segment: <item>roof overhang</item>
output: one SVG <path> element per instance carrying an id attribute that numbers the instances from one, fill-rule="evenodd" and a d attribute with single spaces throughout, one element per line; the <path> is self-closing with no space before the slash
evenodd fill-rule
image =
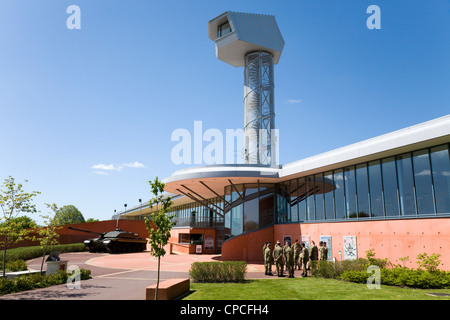
<path id="1" fill-rule="evenodd" d="M 192 194 L 198 197 L 198 195 L 206 199 L 224 195 L 224 187 L 232 184 L 251 183 L 276 183 L 280 181 L 279 174 L 281 168 L 278 166 L 261 166 L 238 164 L 232 165 L 217 165 L 201 166 L 179 170 L 163 181 L 166 185 L 164 190 L 172 193 L 183 194 L 183 192 Z"/>

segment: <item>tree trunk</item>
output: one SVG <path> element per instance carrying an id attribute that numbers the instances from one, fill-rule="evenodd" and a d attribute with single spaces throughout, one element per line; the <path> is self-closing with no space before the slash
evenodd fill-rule
<path id="1" fill-rule="evenodd" d="M 7 276 L 6 275 L 6 255 L 8 240 L 7 235 L 5 235 L 4 240 L 5 238 L 4 242 L 4 246 L 3 259 L 3 277 Z"/>
<path id="2" fill-rule="evenodd" d="M 157 277 L 157 281 L 155 293 L 155 299 L 153 300 L 157 300 L 158 292 L 160 277 L 160 257 L 158 257 L 158 266 Z"/>
<path id="3" fill-rule="evenodd" d="M 42 275 L 44 261 L 45 255 L 45 249 L 43 255 L 43 256 L 41 264 L 41 268 L 40 271 Z"/>

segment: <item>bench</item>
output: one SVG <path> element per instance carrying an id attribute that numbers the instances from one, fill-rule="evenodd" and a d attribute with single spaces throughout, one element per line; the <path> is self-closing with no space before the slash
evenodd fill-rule
<path id="1" fill-rule="evenodd" d="M 171 279 L 163 281 L 159 283 L 157 300 L 171 300 L 181 295 L 186 292 L 190 289 L 190 278 L 184 278 L 182 279 Z M 152 285 L 147 287 L 146 288 L 146 300 L 154 300 L 156 288 L 156 283 Z"/>

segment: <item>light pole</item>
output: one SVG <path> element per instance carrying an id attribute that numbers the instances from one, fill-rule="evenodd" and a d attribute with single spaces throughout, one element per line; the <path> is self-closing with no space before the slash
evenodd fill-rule
<path id="1" fill-rule="evenodd" d="M 141 220 L 141 216 L 142 204 L 142 199 L 139 199 L 140 207 L 140 211 L 139 220 Z"/>

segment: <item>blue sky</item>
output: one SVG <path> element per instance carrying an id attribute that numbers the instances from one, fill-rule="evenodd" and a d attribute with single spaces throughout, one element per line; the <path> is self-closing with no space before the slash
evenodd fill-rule
<path id="1" fill-rule="evenodd" d="M 19 0 L 0 0 L 0 181 L 12 175 L 19 181 L 29 180 L 24 188 L 43 192 L 34 203 L 45 213 L 44 202 L 77 206 L 86 218 L 108 219 L 126 203 L 130 206 L 138 205 L 138 199 L 148 200 L 151 195 L 147 181 L 157 176 L 164 178 L 187 165 L 176 165 L 171 160 L 171 150 L 177 144 L 169 139 L 173 131 L 181 127 L 193 132 L 194 120 L 202 121 L 203 129 L 216 128 L 220 130 L 243 128 L 243 69 L 230 66 L 215 57 L 214 44 L 207 36 L 207 21 L 226 11 L 274 14 L 286 44 L 279 63 L 275 68 L 275 122 L 280 131 L 280 163 L 284 164 L 448 114 L 450 109 L 450 0 L 418 1 L 350 0 L 242 1 L 193 1 Z M 74 4 L 81 8 L 81 30 L 70 30 L 66 27 L 67 7 Z M 381 8 L 381 30 L 368 30 L 366 8 L 373 3 Z"/>

